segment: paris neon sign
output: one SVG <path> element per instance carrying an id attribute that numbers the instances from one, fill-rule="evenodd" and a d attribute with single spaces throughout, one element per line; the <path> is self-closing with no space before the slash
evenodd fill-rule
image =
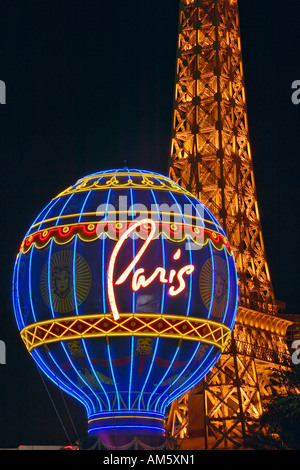
<path id="1" fill-rule="evenodd" d="M 157 278 L 161 284 L 169 284 L 168 293 L 174 297 L 184 290 L 186 286 L 184 276 L 188 276 L 192 274 L 195 269 L 194 265 L 190 264 L 183 266 L 179 270 L 171 269 L 168 274 L 164 267 L 156 267 L 151 275 L 146 278 L 145 274 L 145 269 L 142 267 L 135 270 L 134 269 L 143 256 L 154 237 L 156 225 L 152 219 L 146 218 L 132 224 L 124 233 L 115 246 L 109 261 L 107 285 L 108 285 L 108 298 L 114 320 L 117 321 L 120 317 L 115 296 L 115 287 L 123 284 L 131 275 L 131 289 L 135 292 L 142 288 L 148 287 Z M 147 238 L 138 252 L 116 281 L 114 281 L 114 271 L 119 252 L 129 236 L 139 227 L 147 224 L 151 227 Z M 181 250 L 179 247 L 173 255 L 173 260 L 179 260 L 181 256 Z M 173 285 L 175 281 L 177 285 Z"/>

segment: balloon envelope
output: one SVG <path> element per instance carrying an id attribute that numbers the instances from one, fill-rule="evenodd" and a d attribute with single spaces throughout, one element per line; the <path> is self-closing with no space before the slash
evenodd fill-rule
<path id="1" fill-rule="evenodd" d="M 13 284 L 13 300 L 16 321 L 26 347 L 37 364 L 52 381 L 83 404 L 87 412 L 89 433 L 108 432 L 142 434 L 153 433 L 163 436 L 165 413 L 170 403 L 197 384 L 211 369 L 222 352 L 233 328 L 237 305 L 237 279 L 234 259 L 225 233 L 211 212 L 192 195 L 164 175 L 138 170 L 119 169 L 86 176 L 54 198 L 36 218 L 23 239 L 15 264 Z"/>

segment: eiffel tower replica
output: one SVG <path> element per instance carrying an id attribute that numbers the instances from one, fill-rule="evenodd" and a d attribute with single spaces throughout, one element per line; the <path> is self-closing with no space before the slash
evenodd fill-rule
<path id="1" fill-rule="evenodd" d="M 172 138 L 169 166 L 169 174 L 171 178 L 196 196 L 214 213 L 226 232 L 234 254 L 238 273 L 239 301 L 236 323 L 230 343 L 214 368 L 196 388 L 176 401 L 172 403 L 168 423 L 170 433 L 183 443 L 195 441 L 194 449 L 239 448 L 244 446 L 249 432 L 254 429 L 263 410 L 263 398 L 273 393 L 269 378 L 272 371 L 286 365 L 289 355 L 285 337 L 289 322 L 278 315 L 283 307 L 275 298 L 267 262 L 258 207 L 249 139 L 242 58 L 238 6 L 237 0 L 180 0 Z"/>

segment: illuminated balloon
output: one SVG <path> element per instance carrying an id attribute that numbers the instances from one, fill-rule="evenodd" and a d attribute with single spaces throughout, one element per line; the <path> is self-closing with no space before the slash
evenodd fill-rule
<path id="1" fill-rule="evenodd" d="M 87 411 L 89 435 L 105 436 L 113 432 L 119 434 L 164 436 L 165 414 L 171 402 L 193 387 L 209 372 L 222 352 L 234 326 L 237 306 L 237 278 L 234 260 L 226 235 L 214 216 L 191 194 L 166 177 L 155 173 L 138 170 L 118 169 L 86 176 L 54 198 L 37 217 L 23 239 L 15 264 L 13 284 L 13 300 L 16 321 L 26 347 L 37 364 L 48 377 L 63 390 L 81 402 Z"/>

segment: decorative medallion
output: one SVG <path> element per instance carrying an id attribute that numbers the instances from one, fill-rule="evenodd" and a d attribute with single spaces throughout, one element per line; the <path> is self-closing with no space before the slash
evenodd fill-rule
<path id="1" fill-rule="evenodd" d="M 200 274 L 199 284 L 200 286 L 200 291 L 203 302 L 207 309 L 211 311 L 211 316 L 216 317 L 223 317 L 227 303 L 228 289 L 227 276 L 228 276 L 226 264 L 225 260 L 218 256 L 213 257 L 214 265 L 212 269 L 212 258 L 208 259 L 204 264 Z"/>
<path id="2" fill-rule="evenodd" d="M 50 270 L 47 261 L 42 270 L 40 284 L 41 294 L 46 304 L 50 307 L 50 303 L 55 312 L 60 313 L 67 313 L 74 310 L 77 303 L 78 307 L 86 298 L 89 292 L 91 284 L 91 273 L 88 265 L 83 257 L 70 251 L 65 250 L 54 253 L 51 257 Z M 76 295 L 74 295 L 74 286 L 76 291 Z M 51 292 L 51 302 L 49 298 Z M 75 257 L 75 265 L 73 266 Z M 75 272 L 75 280 L 74 277 L 74 270 Z"/>

